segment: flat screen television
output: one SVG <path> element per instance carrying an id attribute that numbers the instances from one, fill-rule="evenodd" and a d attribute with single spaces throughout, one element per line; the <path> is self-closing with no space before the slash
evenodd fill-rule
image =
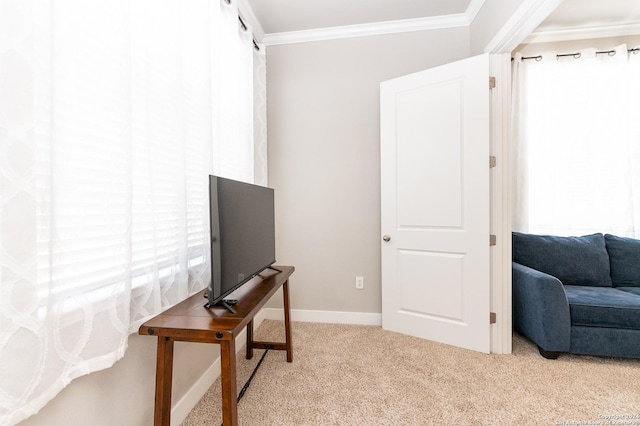
<path id="1" fill-rule="evenodd" d="M 208 307 L 221 305 L 233 312 L 232 301 L 225 302 L 225 297 L 275 263 L 275 234 L 274 189 L 211 175 L 209 175 L 211 262 L 211 281 L 207 289 Z"/>

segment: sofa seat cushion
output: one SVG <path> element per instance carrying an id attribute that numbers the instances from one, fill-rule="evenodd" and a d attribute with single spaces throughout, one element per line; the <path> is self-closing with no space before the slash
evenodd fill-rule
<path id="1" fill-rule="evenodd" d="M 640 330 L 640 296 L 632 293 L 613 288 L 603 288 L 580 286 L 564 286 L 570 308 L 571 322 L 572 326 L 584 326 L 635 329 Z"/>
<path id="2" fill-rule="evenodd" d="M 614 287 L 640 287 L 640 240 L 636 239 L 616 236 L 609 234 L 605 235 L 606 248 L 608 252 L 610 261 L 611 277 Z"/>
<path id="3" fill-rule="evenodd" d="M 623 291 L 634 294 L 635 295 L 640 296 L 640 287 L 618 287 L 615 289 L 622 291 Z"/>
<path id="4" fill-rule="evenodd" d="M 600 234 L 595 234 L 579 237 L 566 237 L 526 234 L 513 232 L 512 236 L 513 256 L 513 261 L 553 276 L 560 280 L 565 285 L 574 285 L 611 287 L 609 256 L 606 250 L 604 235 Z"/>

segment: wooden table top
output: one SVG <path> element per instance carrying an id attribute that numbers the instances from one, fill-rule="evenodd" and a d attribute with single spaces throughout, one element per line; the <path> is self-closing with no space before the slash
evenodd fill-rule
<path id="1" fill-rule="evenodd" d="M 213 342 L 221 340 L 231 340 L 249 323 L 262 307 L 271 297 L 288 279 L 295 270 L 294 266 L 273 266 L 283 272 L 278 272 L 268 269 L 264 270 L 261 275 L 253 278 L 227 297 L 239 300 L 233 307 L 236 313 L 231 313 L 223 307 L 216 306 L 209 308 L 205 307 L 207 300 L 204 296 L 205 289 L 201 291 L 147 321 L 140 327 L 139 334 L 169 337 L 175 340 L 202 342 Z"/>

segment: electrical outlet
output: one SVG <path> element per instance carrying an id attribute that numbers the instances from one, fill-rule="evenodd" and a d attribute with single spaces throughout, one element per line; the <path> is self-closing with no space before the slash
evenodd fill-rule
<path id="1" fill-rule="evenodd" d="M 356 289 L 364 289 L 364 277 L 356 277 Z"/>

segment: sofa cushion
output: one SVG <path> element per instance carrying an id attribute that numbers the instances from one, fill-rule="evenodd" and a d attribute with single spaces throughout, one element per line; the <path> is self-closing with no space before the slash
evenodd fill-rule
<path id="1" fill-rule="evenodd" d="M 612 283 L 614 287 L 640 287 L 640 240 L 607 234 L 605 236 L 606 248 L 609 254 Z"/>
<path id="2" fill-rule="evenodd" d="M 565 290 L 569 304 L 572 326 L 606 327 L 628 329 L 640 329 L 640 296 L 613 288 L 600 288 L 584 286 L 565 286 Z"/>
<path id="3" fill-rule="evenodd" d="M 578 237 L 565 237 L 528 234 L 513 232 L 512 240 L 513 252 L 513 261 L 556 277 L 565 285 L 574 285 L 611 287 L 610 267 L 603 234 L 595 234 Z"/>
<path id="4" fill-rule="evenodd" d="M 640 287 L 616 287 L 617 290 L 624 291 L 635 295 L 640 296 Z"/>

